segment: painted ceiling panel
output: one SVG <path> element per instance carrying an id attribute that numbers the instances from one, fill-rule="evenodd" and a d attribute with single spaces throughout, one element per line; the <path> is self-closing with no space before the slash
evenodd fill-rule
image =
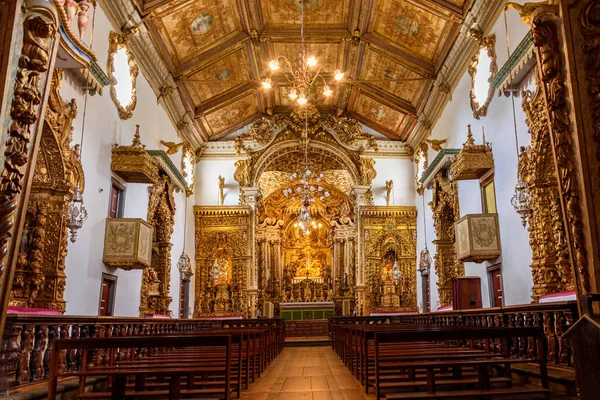
<path id="1" fill-rule="evenodd" d="M 145 8 L 140 8 L 150 32 L 178 83 L 178 93 L 192 117 L 196 119 L 199 133 L 210 140 L 218 140 L 258 116 L 275 112 L 290 112 L 295 105 L 288 97 L 291 85 L 281 72 L 272 73 L 266 63 L 278 55 L 286 56 L 297 70 L 301 61 L 301 6 L 305 7 L 305 38 L 307 53 L 317 58 L 323 76 L 334 93 L 328 97 L 322 96 L 323 83 L 320 78 L 307 91 L 307 99 L 323 112 L 354 115 L 367 126 L 383 133 L 393 140 L 406 140 L 415 124 L 417 110 L 423 106 L 435 75 L 457 36 L 462 17 L 473 0 L 154 0 Z M 272 78 L 272 90 L 257 89 L 258 79 Z M 337 68 L 346 74 L 341 82 L 333 80 L 333 73 Z"/>
<path id="2" fill-rule="evenodd" d="M 450 20 L 451 16 L 447 12 L 445 18 L 436 13 L 432 12 L 431 8 L 414 4 L 406 0 L 382 0 L 374 21 L 373 30 L 394 44 L 427 61 L 434 62 L 439 53 L 444 42 L 447 38 L 452 24 Z"/>
<path id="3" fill-rule="evenodd" d="M 173 60 L 175 65 L 180 65 L 216 45 L 218 41 L 228 38 L 241 30 L 241 25 L 237 16 L 231 0 L 190 0 L 170 3 L 163 7 L 158 8 L 155 12 L 155 24 L 160 36 Z"/>
<path id="4" fill-rule="evenodd" d="M 304 2 L 305 12 L 305 20 L 307 25 L 344 25 L 348 13 L 350 0 L 262 0 L 261 5 L 265 15 L 266 25 L 271 26 L 300 25 L 302 4 Z"/>
<path id="5" fill-rule="evenodd" d="M 421 95 L 427 84 L 427 80 L 417 80 L 425 78 L 423 76 L 398 63 L 399 62 L 378 52 L 368 49 L 365 56 L 359 79 L 372 81 L 371 84 L 409 102 L 414 105 Z"/>
<path id="6" fill-rule="evenodd" d="M 249 93 L 241 98 L 212 112 L 208 113 L 205 117 L 207 123 L 212 133 L 210 136 L 213 136 L 241 123 L 253 116 L 257 114 L 256 98 L 254 93 Z"/>
<path id="7" fill-rule="evenodd" d="M 186 86 L 195 106 L 227 91 L 249 80 L 249 63 L 245 49 L 241 49 L 216 61 L 210 65 L 193 74 L 186 79 L 188 83 Z"/>

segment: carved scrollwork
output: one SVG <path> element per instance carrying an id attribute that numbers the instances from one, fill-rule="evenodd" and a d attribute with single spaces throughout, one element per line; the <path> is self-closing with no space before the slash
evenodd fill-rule
<path id="1" fill-rule="evenodd" d="M 532 252 L 533 299 L 537 300 L 539 296 L 559 291 L 574 290 L 574 281 L 572 272 L 564 267 L 564 261 L 568 259 L 568 253 L 564 242 L 566 237 L 562 217 L 560 210 L 559 191 L 552 152 L 552 148 L 545 102 L 542 93 L 539 91 L 534 94 L 530 92 L 523 93 L 523 108 L 526 114 L 526 120 L 531 136 L 531 145 L 526 149 L 522 147 L 519 159 L 519 174 L 528 187 L 532 198 L 532 209 L 528 216 L 530 241 Z"/>
<path id="2" fill-rule="evenodd" d="M 225 206 L 207 207 L 194 206 L 196 239 L 196 248 L 195 317 L 217 315 L 247 315 L 248 307 L 247 279 L 251 261 L 250 250 L 251 208 L 244 206 Z M 214 272 L 220 272 L 217 277 Z"/>
<path id="3" fill-rule="evenodd" d="M 438 281 L 438 290 L 440 305 L 445 306 L 452 303 L 451 283 L 454 276 L 464 276 L 464 267 L 463 263 L 457 260 L 455 245 L 455 223 L 459 218 L 459 214 L 458 191 L 456 182 L 450 181 L 441 170 L 436 176 L 433 183 L 433 199 L 429 204 L 433 212 L 434 229 L 437 237 L 434 242 L 436 245 L 436 253 L 434 257 L 434 265 Z"/>
<path id="4" fill-rule="evenodd" d="M 361 207 L 361 236 L 363 240 L 359 243 L 362 248 L 359 253 L 364 255 L 364 274 L 366 283 L 364 313 L 379 310 L 412 311 L 417 309 L 416 294 L 416 210 L 412 207 L 405 207 L 392 206 L 388 207 Z M 396 284 L 386 280 L 382 277 L 389 275 L 389 271 L 385 272 L 395 261 L 398 265 L 400 276 Z"/>
<path id="5" fill-rule="evenodd" d="M 8 250 L 8 243 L 13 228 L 18 199 L 23 187 L 24 168 L 28 161 L 28 149 L 31 136 L 31 126 L 37 122 L 39 113 L 38 107 L 42 101 L 41 85 L 49 66 L 49 51 L 56 28 L 53 22 L 49 22 L 37 15 L 28 17 L 23 24 L 23 44 L 15 77 L 14 94 L 10 109 L 10 119 L 5 146 L 5 153 L 4 168 L 0 176 L 0 276 L 4 273 L 5 269 L 4 261 Z"/>
<path id="6" fill-rule="evenodd" d="M 170 294 L 171 268 L 171 251 L 172 245 L 170 241 L 174 228 L 175 204 L 173 195 L 174 187 L 169 178 L 163 175 L 159 177 L 159 181 L 149 188 L 150 193 L 147 222 L 153 226 L 153 236 L 151 268 L 155 273 L 155 278 L 151 272 L 147 272 L 143 275 L 140 305 L 140 316 L 152 314 L 170 315 L 169 306 L 172 300 Z M 159 283 L 158 295 L 151 295 L 156 285 L 156 279 Z"/>
<path id="7" fill-rule="evenodd" d="M 568 229 L 571 258 L 574 264 L 581 291 L 585 293 L 589 292 L 589 281 L 587 277 L 587 260 L 579 195 L 578 183 L 576 174 L 574 154 L 570 129 L 569 113 L 566 96 L 567 90 L 565 84 L 564 62 L 556 24 L 556 15 L 553 7 L 543 7 L 544 11 L 538 13 L 534 13 L 532 29 L 533 42 L 537 52 L 539 80 L 543 91 L 546 106 L 552 143 L 557 170 L 558 183 L 565 216 L 569 222 Z"/>
<path id="8" fill-rule="evenodd" d="M 479 47 L 477 53 L 471 58 L 471 62 L 468 69 L 472 81 L 470 93 L 470 102 L 474 118 L 477 119 L 487 114 L 487 109 L 493 97 L 495 89 L 491 83 L 498 71 L 496 60 L 495 43 L 495 35 L 484 36 L 480 28 L 474 27 L 469 30 L 469 34 L 477 43 Z M 476 82 L 483 77 L 487 78 L 488 88 L 487 95 L 482 99 L 477 97 Z M 479 66 L 481 62 L 480 57 L 483 52 L 489 57 L 489 71 L 484 71 L 480 70 Z"/>
<path id="9" fill-rule="evenodd" d="M 110 32 L 109 37 L 109 51 L 107 65 L 107 69 L 110 82 L 110 89 L 111 97 L 117 108 L 120 119 L 127 119 L 131 118 L 137 102 L 137 98 L 136 83 L 139 70 L 133 54 L 129 47 L 129 40 L 132 34 L 136 34 L 137 28 L 120 34 L 115 32 Z M 117 87 L 118 83 L 115 74 L 115 60 L 117 53 L 122 50 L 124 50 L 127 60 L 128 73 L 131 86 L 129 98 L 126 104 L 122 103 L 117 92 Z"/>

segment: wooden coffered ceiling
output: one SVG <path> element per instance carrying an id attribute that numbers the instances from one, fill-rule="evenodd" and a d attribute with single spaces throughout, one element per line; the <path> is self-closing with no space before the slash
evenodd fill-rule
<path id="1" fill-rule="evenodd" d="M 264 114 L 291 112 L 293 106 L 287 96 L 290 85 L 282 75 L 273 75 L 273 90 L 264 90 L 260 81 L 270 74 L 267 62 L 280 54 L 291 60 L 296 60 L 300 50 L 301 3 L 305 3 L 308 53 L 316 56 L 320 64 L 324 64 L 322 73 L 335 93 L 326 99 L 318 86 L 308 97 L 324 113 L 346 114 L 395 140 L 408 140 L 442 64 L 458 34 L 463 18 L 473 0 L 137 0 L 136 5 L 143 16 L 152 38 L 177 82 L 178 92 L 204 141 L 220 139 Z M 346 77 L 340 84 L 333 79 L 333 72 L 337 67 L 346 73 Z"/>

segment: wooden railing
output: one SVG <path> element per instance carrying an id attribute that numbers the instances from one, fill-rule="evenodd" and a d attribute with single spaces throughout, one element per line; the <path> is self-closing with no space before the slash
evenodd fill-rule
<path id="1" fill-rule="evenodd" d="M 4 393 L 11 388 L 28 383 L 41 381 L 48 378 L 53 339 L 64 339 L 142 336 L 169 334 L 175 334 L 180 332 L 237 327 L 254 327 L 264 325 L 281 325 L 279 342 L 283 343 L 283 321 L 278 319 L 224 320 L 158 319 L 102 317 L 25 315 L 12 314 L 7 317 L 0 353 L 0 393 Z M 74 350 L 61 355 L 68 369 L 78 369 L 83 356 Z M 92 355 L 89 359 L 92 365 L 99 365 L 106 361 Z"/>
<path id="2" fill-rule="evenodd" d="M 438 326 L 510 327 L 542 327 L 548 341 L 548 365 L 566 368 L 573 368 L 573 356 L 571 347 L 567 340 L 561 339 L 562 334 L 578 319 L 577 303 L 574 301 L 543 304 L 534 304 L 481 309 L 460 311 L 450 311 L 408 315 L 361 317 L 335 317 L 330 319 L 330 323 L 350 323 L 379 324 L 383 323 L 412 324 L 418 324 Z M 512 346 L 511 353 L 516 356 L 524 356 L 529 346 L 524 339 Z"/>

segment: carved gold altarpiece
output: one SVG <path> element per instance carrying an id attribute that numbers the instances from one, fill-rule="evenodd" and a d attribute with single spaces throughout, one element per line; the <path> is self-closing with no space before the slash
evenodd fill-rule
<path id="1" fill-rule="evenodd" d="M 175 217 L 174 185 L 166 174 L 161 173 L 156 183 L 149 188 L 149 200 L 147 222 L 153 227 L 151 266 L 144 269 L 140 301 L 140 316 L 151 314 L 170 315 L 169 306 L 172 300 L 170 295 L 171 269 L 171 251 L 172 245 L 170 241 L 174 228 Z"/>
<path id="2" fill-rule="evenodd" d="M 532 297 L 536 303 L 541 295 L 557 292 L 575 290 L 575 284 L 573 273 L 570 265 L 559 195 L 559 189 L 554 162 L 545 102 L 540 91 L 533 93 L 528 91 L 523 93 L 523 106 L 526 116 L 526 120 L 531 138 L 531 144 L 526 148 L 522 147 L 519 157 L 519 175 L 528 186 L 532 201 L 532 207 L 527 217 L 532 255 L 532 262 L 531 266 L 534 285 Z"/>
<path id="3" fill-rule="evenodd" d="M 68 229 L 63 211 L 66 205 L 71 199 L 77 184 L 83 193 L 85 184 L 83 170 L 79 159 L 78 146 L 71 148 L 73 121 L 77 114 L 77 107 L 74 100 L 67 103 L 60 97 L 60 87 L 63 76 L 62 70 L 56 69 L 53 74 L 50 93 L 41 135 L 41 140 L 36 162 L 31 192 L 17 260 L 17 266 L 12 287 L 11 305 L 19 306 L 65 310 L 66 304 L 63 298 L 66 283 L 65 264 L 68 240 Z"/>
<path id="4" fill-rule="evenodd" d="M 432 242 L 436 245 L 436 253 L 434 257 L 434 266 L 438 279 L 438 283 L 437 281 L 440 306 L 446 306 L 452 304 L 452 278 L 456 276 L 464 276 L 464 267 L 463 263 L 457 260 L 455 245 L 455 224 L 459 217 L 458 191 L 456 182 L 450 181 L 445 170 L 441 170 L 436 175 L 432 183 L 433 188 L 432 201 L 428 204 L 432 207 L 433 215 L 434 227 L 437 239 Z"/>
<path id="5" fill-rule="evenodd" d="M 195 300 L 194 317 L 209 316 L 249 316 L 248 306 L 247 279 L 252 258 L 251 251 L 251 208 L 247 206 L 194 206 L 195 222 L 196 263 Z"/>
<path id="6" fill-rule="evenodd" d="M 358 300 L 358 308 L 362 310 L 363 316 L 375 311 L 417 311 L 416 276 L 416 207 L 388 206 L 367 206 L 360 209 L 361 264 L 365 268 L 358 273 L 364 273 L 366 286 L 364 294 Z M 399 266 L 399 279 L 395 280 L 393 273 L 394 262 Z"/>

